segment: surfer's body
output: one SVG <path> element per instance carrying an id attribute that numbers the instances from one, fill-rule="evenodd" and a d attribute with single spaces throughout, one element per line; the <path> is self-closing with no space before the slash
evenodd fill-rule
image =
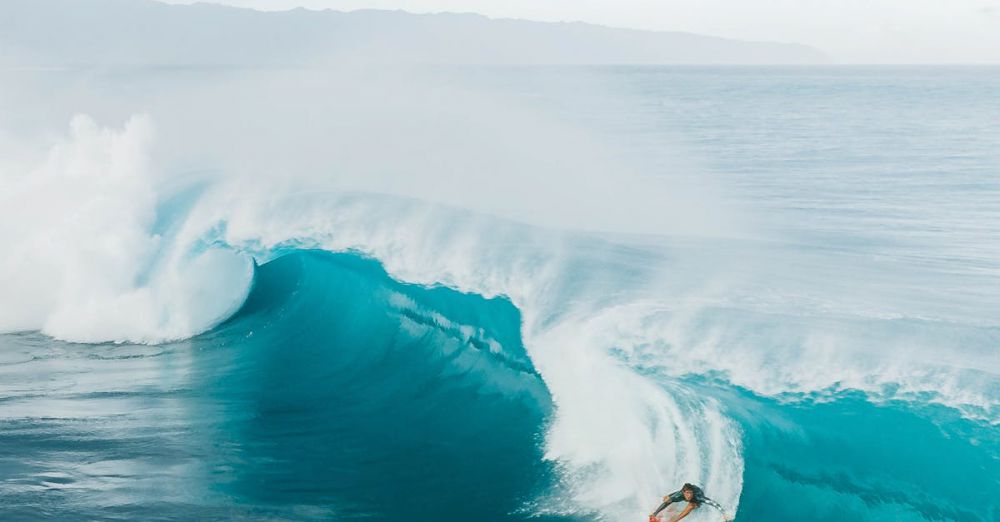
<path id="1" fill-rule="evenodd" d="M 723 508 L 715 501 L 705 496 L 701 488 L 692 484 L 686 483 L 681 489 L 664 497 L 663 502 L 650 516 L 650 522 L 654 522 L 661 511 L 671 504 L 683 501 L 685 501 L 689 504 L 680 513 L 671 518 L 670 522 L 676 522 L 686 517 L 690 512 L 704 504 L 714 507 L 720 511 L 726 520 L 730 520 L 730 518 Z"/>

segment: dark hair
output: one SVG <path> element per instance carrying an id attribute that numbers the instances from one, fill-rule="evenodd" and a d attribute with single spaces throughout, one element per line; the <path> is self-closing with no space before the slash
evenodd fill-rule
<path id="1" fill-rule="evenodd" d="M 681 491 L 690 491 L 692 494 L 692 499 L 688 502 L 698 508 L 701 505 L 700 498 L 698 494 L 699 490 L 697 487 L 689 483 L 686 483 L 682 486 Z"/>

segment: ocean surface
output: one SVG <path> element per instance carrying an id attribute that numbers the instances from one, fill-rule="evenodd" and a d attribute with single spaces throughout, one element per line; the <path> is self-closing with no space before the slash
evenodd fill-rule
<path id="1" fill-rule="evenodd" d="M 0 333 L 0 520 L 441 520 L 639 521 L 685 482 L 697 483 L 739 521 L 1000 521 L 1000 67 L 611 67 L 379 70 L 177 68 L 0 70 Z M 722 521 L 722 514 L 705 505 L 687 520 Z"/>

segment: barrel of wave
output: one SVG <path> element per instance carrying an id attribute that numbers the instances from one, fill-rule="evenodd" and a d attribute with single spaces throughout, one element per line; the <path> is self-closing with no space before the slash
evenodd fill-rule
<path id="1" fill-rule="evenodd" d="M 201 349 L 220 361 L 209 365 L 196 389 L 208 392 L 212 407 L 223 407 L 217 432 L 224 442 L 215 467 L 236 470 L 216 487 L 247 505 L 335 507 L 337 520 L 384 519 L 402 511 L 408 520 L 457 520 L 475 516 L 495 520 L 532 519 L 531 500 L 549 490 L 552 474 L 538 444 L 551 406 L 544 384 L 523 354 L 519 336 L 519 315 L 509 301 L 397 282 L 389 277 L 377 262 L 354 255 L 298 250 L 261 265 L 243 308 L 228 321 L 195 340 Z"/>

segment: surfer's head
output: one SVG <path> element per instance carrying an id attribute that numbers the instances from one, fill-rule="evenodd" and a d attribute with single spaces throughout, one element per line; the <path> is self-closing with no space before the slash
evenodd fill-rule
<path id="1" fill-rule="evenodd" d="M 696 491 L 694 486 L 690 483 L 686 483 L 682 486 L 681 491 L 686 501 L 690 502 L 694 500 Z"/>

